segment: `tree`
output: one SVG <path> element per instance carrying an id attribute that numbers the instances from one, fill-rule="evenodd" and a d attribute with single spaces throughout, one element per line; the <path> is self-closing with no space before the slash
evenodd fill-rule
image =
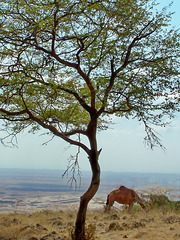
<path id="1" fill-rule="evenodd" d="M 0 81 L 0 118 L 3 123 L 3 129 L 7 131 L 7 135 L 0 140 L 4 143 L 9 137 L 13 145 L 17 134 L 27 128 L 36 133 L 42 128 L 46 129 L 52 136 L 56 136 L 86 152 L 91 166 L 92 174 L 92 179 L 89 187 L 81 198 L 77 216 L 75 232 L 76 239 L 84 239 L 86 214 L 88 203 L 97 192 L 100 182 L 100 170 L 98 159 L 101 151 L 97 145 L 97 130 L 104 130 L 108 128 L 109 116 L 115 115 L 119 117 L 136 118 L 144 123 L 147 143 L 152 148 L 157 145 L 162 146 L 160 140 L 153 130 L 152 125 L 165 126 L 168 118 L 174 117 L 175 112 L 179 110 L 179 58 L 180 54 L 179 45 L 180 36 L 177 30 L 167 28 L 170 23 L 171 15 L 166 8 L 159 12 L 154 10 L 156 6 L 153 0 L 124 0 L 120 1 L 104 0 L 81 0 L 77 1 L 73 0 L 62 1 L 58 0 L 2 0 L 0 4 L 0 56 L 1 60 Z"/>

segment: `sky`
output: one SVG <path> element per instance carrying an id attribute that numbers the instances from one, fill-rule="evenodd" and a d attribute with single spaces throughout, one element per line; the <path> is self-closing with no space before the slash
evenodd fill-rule
<path id="1" fill-rule="evenodd" d="M 102 148 L 99 161 L 100 165 L 102 171 L 119 172 L 142 172 L 165 173 L 180 173 L 180 113 L 178 113 L 176 118 L 172 121 L 170 125 L 165 128 L 161 128 L 157 129 L 163 145 L 166 147 L 166 152 L 159 148 L 156 148 L 152 151 L 145 145 L 143 140 L 145 136 L 144 126 L 135 120 L 120 119 L 116 120 L 116 124 L 111 126 L 108 130 L 98 134 L 98 143 L 99 149 Z M 20 134 L 18 138 L 18 148 L 7 148 L 0 144 L 0 168 L 13 168 L 36 169 L 59 169 L 66 170 L 68 163 L 68 159 L 70 155 L 75 153 L 77 148 L 73 146 L 69 147 L 68 144 L 59 138 L 57 138 L 45 145 L 42 144 L 48 140 L 45 136 L 42 136 L 43 131 L 35 135 L 27 133 Z M 180 28 L 180 4 L 180 0 L 175 0 L 171 10 L 175 12 L 172 21 L 172 25 Z M 90 170 L 90 166 L 86 155 L 82 152 L 79 158 L 80 170 Z M 165 0 L 161 0 L 161 6 L 166 6 L 171 1 Z"/>

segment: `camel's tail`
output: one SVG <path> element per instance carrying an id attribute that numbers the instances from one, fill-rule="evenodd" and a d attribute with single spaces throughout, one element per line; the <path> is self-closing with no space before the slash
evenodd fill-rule
<path id="1" fill-rule="evenodd" d="M 110 210 L 109 201 L 109 196 L 108 194 L 106 203 L 105 208 L 105 212 L 109 211 Z"/>
<path id="2" fill-rule="evenodd" d="M 109 194 L 107 197 L 106 206 L 110 205 L 109 204 Z"/>

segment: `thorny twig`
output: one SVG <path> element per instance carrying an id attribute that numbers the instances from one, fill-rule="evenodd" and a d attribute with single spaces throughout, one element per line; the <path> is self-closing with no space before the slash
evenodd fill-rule
<path id="1" fill-rule="evenodd" d="M 158 146 L 164 151 L 167 149 L 161 144 L 161 140 L 160 139 L 157 135 L 158 133 L 149 126 L 145 123 L 147 122 L 144 122 L 145 127 L 146 137 L 144 138 L 145 142 L 147 145 L 148 146 L 152 149 L 156 146 Z"/>
<path id="2" fill-rule="evenodd" d="M 69 171 L 70 171 L 72 176 L 70 178 L 67 182 L 71 184 L 71 188 L 74 182 L 75 185 L 75 191 L 77 188 L 78 183 L 77 180 L 77 176 L 79 179 L 79 188 L 81 185 L 81 175 L 82 175 L 80 170 L 79 161 L 78 162 L 79 158 L 80 150 L 80 146 L 78 146 L 78 149 L 76 154 L 75 155 L 71 155 L 69 158 L 67 169 L 65 170 L 62 176 L 62 178 L 64 178 L 66 174 L 68 176 Z M 79 136 L 79 143 L 80 141 L 80 134 Z"/>
<path id="3" fill-rule="evenodd" d="M 52 136 L 51 137 L 51 138 L 47 140 L 47 141 L 42 144 L 42 146 L 47 145 L 48 145 L 48 143 L 52 141 L 55 137 L 54 135 Z M 48 135 L 50 133 L 45 133 L 41 134 L 41 136 L 44 135 Z"/>
<path id="4" fill-rule="evenodd" d="M 25 124 L 19 128 L 16 129 L 12 127 L 6 125 L 2 127 L 5 127 L 3 128 L 2 129 L 0 125 L 0 134 L 1 132 L 5 134 L 1 134 L 0 135 L 0 140 L 1 144 L 2 144 L 6 147 L 14 147 L 18 148 L 18 135 L 30 126 L 30 123 L 26 123 L 28 124 Z M 3 135 L 4 135 L 3 137 L 2 135 Z"/>
<path id="5" fill-rule="evenodd" d="M 11 147 L 9 148 L 14 147 L 18 147 L 18 144 L 17 135 L 21 132 L 19 131 L 10 132 L 6 129 L 0 129 L 0 132 L 5 132 L 8 134 L 2 137 L 0 137 L 0 140 L 1 144 L 5 146 L 6 147 Z M 9 141 L 6 139 L 10 139 Z"/>

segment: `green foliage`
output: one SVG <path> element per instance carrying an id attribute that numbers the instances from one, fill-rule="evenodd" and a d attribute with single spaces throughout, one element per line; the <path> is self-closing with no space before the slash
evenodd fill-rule
<path id="1" fill-rule="evenodd" d="M 152 194 L 148 197 L 150 198 L 149 203 L 151 206 L 155 206 L 159 207 L 165 205 L 166 205 L 170 202 L 167 196 L 165 195 L 156 195 Z"/>
<path id="2" fill-rule="evenodd" d="M 165 208 L 166 206 L 166 209 L 177 211 L 179 212 L 180 210 L 180 201 L 170 201 L 166 195 L 154 195 L 152 194 L 148 197 L 150 198 L 148 204 L 151 208 Z"/>
<path id="3" fill-rule="evenodd" d="M 137 205 L 134 205 L 132 209 L 133 212 L 139 212 L 144 211 L 141 206 Z"/>
<path id="4" fill-rule="evenodd" d="M 180 201 L 173 201 L 175 202 L 171 202 L 170 207 L 174 210 L 180 212 Z"/>
<path id="5" fill-rule="evenodd" d="M 94 121 L 94 126 L 100 130 L 108 128 L 107 116 L 114 114 L 119 117 L 136 118 L 144 123 L 147 136 L 145 139 L 150 146 L 161 145 L 160 141 L 153 130 L 151 125 L 165 126 L 167 117 L 172 118 L 175 112 L 179 110 L 179 79 L 180 35 L 178 30 L 169 28 L 172 15 L 166 7 L 161 11 L 156 11 L 156 3 L 150 0 L 132 1 L 127 0 L 119 1 L 111 1 L 107 0 L 99 1 L 66 1 L 18 0 L 1 0 L 0 5 L 0 57 L 1 61 L 0 70 L 0 118 L 9 123 L 10 129 L 16 129 L 16 125 L 20 124 L 22 129 L 32 126 L 32 132 L 40 129 L 34 125 L 39 125 L 67 141 L 78 145 L 78 141 L 74 142 L 69 140 L 70 136 L 77 134 L 87 135 L 88 126 Z"/>

